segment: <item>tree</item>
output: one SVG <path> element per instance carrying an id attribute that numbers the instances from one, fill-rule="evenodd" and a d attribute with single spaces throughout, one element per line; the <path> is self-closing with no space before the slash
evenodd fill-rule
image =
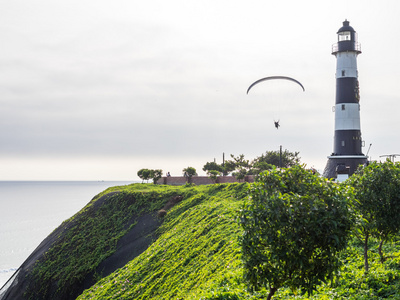
<path id="1" fill-rule="evenodd" d="M 147 169 L 143 168 L 145 169 L 140 169 L 137 173 L 138 177 L 142 179 L 142 184 L 144 181 L 144 180 L 148 181 L 151 177 L 151 170 Z"/>
<path id="2" fill-rule="evenodd" d="M 389 160 L 383 163 L 373 162 L 366 167 L 360 169 L 346 182 L 354 187 L 356 200 L 355 203 L 356 210 L 360 217 L 359 221 L 356 228 L 356 236 L 364 242 L 364 267 L 366 274 L 369 270 L 368 259 L 368 240 L 371 236 L 380 239 L 380 244 L 378 250 L 382 262 L 385 260 L 382 252 L 382 244 L 390 239 L 400 231 L 400 164 L 392 162 Z"/>
<path id="3" fill-rule="evenodd" d="M 284 285 L 293 288 L 301 288 L 302 292 L 312 293 L 321 282 L 333 277 L 339 266 L 340 262 L 336 254 L 344 248 L 351 229 L 352 218 L 348 205 L 352 195 L 351 188 L 345 185 L 338 185 L 316 175 L 300 166 L 293 167 L 279 171 L 275 168 L 260 174 L 248 192 L 252 201 L 245 203 L 239 214 L 244 233 L 241 239 L 242 254 L 245 270 L 245 278 L 251 289 L 269 288 L 269 294 L 267 299 L 271 299 L 275 292 Z"/>
<path id="4" fill-rule="evenodd" d="M 227 162 L 226 160 L 222 166 L 221 165 L 222 169 L 222 172 L 224 176 L 228 176 L 227 175 L 235 170 L 236 166 L 234 161 L 227 160 Z"/>
<path id="5" fill-rule="evenodd" d="M 257 175 L 264 171 L 273 169 L 273 166 L 275 166 L 264 161 L 255 161 L 248 173 L 250 175 Z"/>
<path id="6" fill-rule="evenodd" d="M 243 168 L 239 168 L 237 172 L 233 172 L 232 174 L 238 181 L 239 179 L 239 182 L 244 179 L 247 173 L 247 170 Z"/>
<path id="7" fill-rule="evenodd" d="M 227 160 L 229 161 L 226 161 L 222 164 L 218 164 L 214 162 L 207 162 L 203 167 L 203 171 L 209 171 L 214 170 L 220 172 L 225 176 L 229 174 L 230 172 L 234 171 L 236 167 L 235 162 L 231 161 Z"/>
<path id="8" fill-rule="evenodd" d="M 150 170 L 150 178 L 154 179 L 153 180 L 153 183 L 156 184 L 158 180 L 162 177 L 162 171 L 161 169 L 157 169 L 155 170 Z"/>
<path id="9" fill-rule="evenodd" d="M 208 177 L 214 182 L 212 183 L 216 183 L 217 178 L 221 173 L 219 171 L 215 170 L 208 170 L 207 173 Z"/>
<path id="10" fill-rule="evenodd" d="M 185 168 L 182 170 L 184 174 L 187 174 L 184 176 L 189 177 L 196 176 L 197 174 L 196 169 L 192 167 L 188 167 L 186 168 Z"/>
<path id="11" fill-rule="evenodd" d="M 192 176 L 197 176 L 197 173 L 195 168 L 191 167 L 186 167 L 188 168 L 185 168 L 181 171 L 183 172 L 185 177 L 187 177 L 187 182 L 189 182 L 190 184 Z"/>
<path id="12" fill-rule="evenodd" d="M 248 159 L 247 161 L 244 157 L 244 154 L 242 154 L 236 157 L 232 154 L 231 153 L 231 158 L 232 158 L 235 164 L 235 166 L 241 168 L 246 169 L 250 169 L 251 167 L 251 166 Z"/>
<path id="13" fill-rule="evenodd" d="M 280 165 L 280 151 L 266 151 L 266 153 L 261 155 L 261 156 L 256 158 L 252 163 L 253 165 L 258 162 L 265 162 L 269 164 L 274 165 L 277 167 L 281 166 Z M 282 152 L 282 166 L 283 168 L 287 168 L 300 164 L 300 161 L 299 152 L 291 152 L 286 149 Z"/>
<path id="14" fill-rule="evenodd" d="M 218 164 L 215 162 L 207 162 L 203 167 L 203 171 L 207 172 L 208 171 L 215 171 L 222 172 L 222 166 Z"/>

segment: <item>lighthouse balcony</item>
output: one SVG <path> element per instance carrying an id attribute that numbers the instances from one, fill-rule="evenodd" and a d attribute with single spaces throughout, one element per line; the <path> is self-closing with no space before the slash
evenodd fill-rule
<path id="1" fill-rule="evenodd" d="M 341 41 L 332 45 L 332 54 L 335 55 L 339 52 L 350 51 L 358 52 L 356 53 L 359 54 L 361 53 L 361 44 L 357 42 L 351 41 Z"/>

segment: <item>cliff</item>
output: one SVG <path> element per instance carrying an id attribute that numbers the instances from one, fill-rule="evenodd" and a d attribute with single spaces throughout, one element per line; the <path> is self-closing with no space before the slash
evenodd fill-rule
<path id="1" fill-rule="evenodd" d="M 95 197 L 77 214 L 65 222 L 44 240 L 21 267 L 12 284 L 6 292 L 0 290 L 0 300 L 41 299 L 182 299 L 210 300 L 223 299 L 264 299 L 269 292 L 264 289 L 252 293 L 248 290 L 244 279 L 239 240 L 243 233 L 236 216 L 247 196 L 247 182 L 196 186 L 186 185 L 182 186 L 143 184 L 136 184 L 108 189 Z M 370 253 L 370 274 L 363 273 L 363 245 L 355 238 L 350 241 L 347 249 L 341 256 L 343 263 L 339 276 L 334 282 L 321 285 L 313 296 L 309 297 L 287 287 L 282 287 L 274 297 L 278 299 L 354 299 L 360 300 L 383 299 L 400 299 L 400 253 L 397 242 L 383 245 L 387 260 L 382 264 L 376 250 Z M 372 250 L 378 247 L 379 240 L 371 238 L 369 242 Z"/>
<path id="2" fill-rule="evenodd" d="M 37 299 L 76 299 L 84 291 L 141 255 L 166 229 L 159 228 L 165 220 L 173 220 L 183 214 L 189 209 L 198 207 L 204 202 L 209 201 L 211 197 L 220 191 L 228 190 L 224 198 L 237 200 L 236 193 L 244 198 L 245 183 L 243 184 L 204 186 L 185 186 L 179 187 L 148 184 L 135 184 L 127 186 L 110 188 L 95 197 L 79 212 L 60 226 L 45 239 L 19 269 L 10 287 L 0 296 L 0 300 Z M 167 213 L 165 217 L 157 216 L 160 209 Z"/>

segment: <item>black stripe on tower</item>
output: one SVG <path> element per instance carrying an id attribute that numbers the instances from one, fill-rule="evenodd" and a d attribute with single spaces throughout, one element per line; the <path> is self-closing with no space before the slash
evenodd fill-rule
<path id="1" fill-rule="evenodd" d="M 359 101 L 359 88 L 358 79 L 353 77 L 345 77 L 341 78 L 337 78 L 336 83 L 336 104 L 347 103 L 358 103 Z"/>
<path id="2" fill-rule="evenodd" d="M 361 134 L 360 130 L 335 130 L 334 145 L 334 151 L 333 155 L 363 155 L 362 150 L 361 152 L 362 147 L 362 143 Z"/>

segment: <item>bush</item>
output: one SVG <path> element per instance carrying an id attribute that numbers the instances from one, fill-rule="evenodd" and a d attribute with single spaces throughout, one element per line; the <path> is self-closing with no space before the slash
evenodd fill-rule
<path id="1" fill-rule="evenodd" d="M 272 297 L 276 290 L 284 286 L 301 289 L 303 293 L 311 294 L 321 282 L 324 282 L 333 275 L 339 266 L 339 259 L 336 254 L 344 248 L 352 225 L 352 218 L 348 209 L 348 200 L 352 195 L 351 190 L 344 185 L 337 185 L 317 176 L 300 166 L 295 166 L 281 172 L 275 169 L 260 174 L 255 183 L 250 189 L 251 201 L 244 205 L 240 213 L 240 221 L 244 231 L 241 241 L 245 273 L 245 278 L 251 289 L 257 290 L 263 287 L 269 288 L 270 293 L 268 299 Z"/>

